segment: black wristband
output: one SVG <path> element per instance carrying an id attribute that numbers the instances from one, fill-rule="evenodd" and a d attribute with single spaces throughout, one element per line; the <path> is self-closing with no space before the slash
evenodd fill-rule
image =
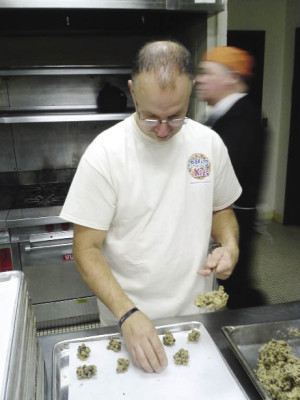
<path id="1" fill-rule="evenodd" d="M 119 326 L 121 327 L 124 322 L 128 317 L 134 313 L 135 312 L 140 310 L 136 307 L 135 307 L 133 308 L 123 315 L 119 321 Z"/>

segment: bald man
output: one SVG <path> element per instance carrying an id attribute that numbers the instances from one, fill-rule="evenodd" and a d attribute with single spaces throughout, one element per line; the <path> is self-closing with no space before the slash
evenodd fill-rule
<path id="1" fill-rule="evenodd" d="M 136 113 L 100 134 L 90 145 L 81 159 L 61 214 L 63 218 L 74 223 L 74 257 L 82 277 L 99 299 L 101 325 L 119 324 L 125 341 L 135 364 L 148 372 L 161 372 L 167 365 L 166 353 L 151 321 L 157 318 L 193 315 L 201 312 L 194 304 L 194 298 L 204 292 L 212 290 L 212 270 L 216 269 L 217 278 L 225 279 L 231 274 L 238 257 L 238 225 L 230 205 L 241 195 L 241 189 L 233 170 L 226 148 L 217 134 L 210 129 L 186 117 L 193 83 L 192 60 L 189 51 L 179 43 L 170 41 L 159 41 L 146 44 L 138 53 L 128 86 L 135 105 Z M 222 245 L 207 257 L 210 235 Z"/>

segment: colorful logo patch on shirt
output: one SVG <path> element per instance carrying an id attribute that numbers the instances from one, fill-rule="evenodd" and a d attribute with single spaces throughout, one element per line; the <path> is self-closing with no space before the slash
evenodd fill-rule
<path id="1" fill-rule="evenodd" d="M 190 174 L 193 178 L 198 179 L 204 179 L 210 175 L 211 168 L 211 164 L 209 160 L 204 154 L 198 153 L 194 153 L 189 157 L 187 167 Z"/>

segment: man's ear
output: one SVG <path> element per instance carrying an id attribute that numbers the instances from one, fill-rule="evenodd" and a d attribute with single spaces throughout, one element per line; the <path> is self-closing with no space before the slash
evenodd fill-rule
<path id="1" fill-rule="evenodd" d="M 239 73 L 235 72 L 236 71 L 231 71 L 228 75 L 229 82 L 235 84 L 239 82 L 240 78 L 240 77 Z"/>
<path id="2" fill-rule="evenodd" d="M 130 92 L 131 95 L 134 103 L 135 103 L 135 98 L 134 93 L 133 84 L 132 80 L 128 80 L 128 85 Z"/>

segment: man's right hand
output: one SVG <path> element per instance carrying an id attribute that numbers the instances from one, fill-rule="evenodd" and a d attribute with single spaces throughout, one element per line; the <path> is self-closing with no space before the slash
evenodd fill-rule
<path id="1" fill-rule="evenodd" d="M 162 344 L 158 336 L 155 328 L 151 322 L 141 311 L 137 311 L 122 323 L 122 333 L 129 351 L 131 353 L 134 363 L 141 368 L 150 373 L 161 373 L 167 366 L 168 362 L 166 354 Z"/>

